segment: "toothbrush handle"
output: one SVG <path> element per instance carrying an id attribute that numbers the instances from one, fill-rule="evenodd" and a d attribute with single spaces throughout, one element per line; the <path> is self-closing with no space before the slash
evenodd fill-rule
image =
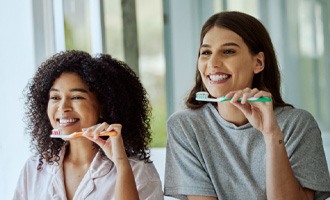
<path id="1" fill-rule="evenodd" d="M 247 102 L 270 102 L 273 100 L 269 97 L 261 97 L 257 98 L 253 97 L 251 97 L 247 99 Z M 223 98 L 219 98 L 220 100 L 218 101 L 222 102 L 229 101 L 233 98 L 229 98 L 221 97 Z M 238 102 L 241 102 L 241 98 L 240 99 L 239 97 Z"/>
<path id="2" fill-rule="evenodd" d="M 83 132 L 76 132 L 68 135 L 56 134 L 51 134 L 50 137 L 53 138 L 57 138 L 68 139 L 75 138 L 83 136 Z M 106 132 L 102 132 L 98 135 L 101 136 L 113 136 L 117 135 L 117 132 L 113 131 L 110 131 Z M 93 134 L 89 134 L 88 136 L 93 136 Z"/>
<path id="3" fill-rule="evenodd" d="M 270 102 L 273 100 L 269 97 L 263 97 L 255 98 L 251 97 L 253 98 L 249 98 L 248 97 L 247 102 Z"/>
<path id="4" fill-rule="evenodd" d="M 117 132 L 113 131 L 110 131 L 106 132 L 102 132 L 98 135 L 101 136 L 113 136 L 117 135 Z M 81 132 L 77 132 L 77 138 L 79 136 L 83 136 L 83 133 Z M 93 134 L 88 134 L 88 136 L 93 136 Z"/>

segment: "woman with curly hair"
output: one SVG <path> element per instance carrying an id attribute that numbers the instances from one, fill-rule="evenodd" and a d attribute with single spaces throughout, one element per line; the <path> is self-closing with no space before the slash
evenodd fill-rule
<path id="1" fill-rule="evenodd" d="M 56 54 L 41 65 L 35 75 L 26 88 L 26 112 L 28 131 L 31 137 L 31 145 L 36 154 L 27 161 L 23 169 L 13 199 L 145 199 L 163 199 L 160 179 L 153 163 L 149 160 L 150 156 L 148 146 L 151 140 L 150 121 L 151 108 L 144 88 L 135 73 L 124 63 L 104 54 L 94 57 L 85 52 L 79 51 L 67 51 Z M 82 131 L 84 136 L 70 139 L 50 138 L 51 132 L 55 128 L 60 130 L 63 135 Z M 98 135 L 104 131 L 115 131 L 115 135 L 106 137 Z"/>

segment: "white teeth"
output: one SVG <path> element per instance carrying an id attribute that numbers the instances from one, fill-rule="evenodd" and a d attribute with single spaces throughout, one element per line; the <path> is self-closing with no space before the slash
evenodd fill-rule
<path id="1" fill-rule="evenodd" d="M 61 119 L 59 120 L 60 124 L 71 123 L 72 123 L 78 120 L 75 119 Z"/>
<path id="2" fill-rule="evenodd" d="M 219 81 L 224 80 L 228 78 L 228 75 L 223 74 L 221 75 L 211 75 L 209 76 L 211 81 Z"/>

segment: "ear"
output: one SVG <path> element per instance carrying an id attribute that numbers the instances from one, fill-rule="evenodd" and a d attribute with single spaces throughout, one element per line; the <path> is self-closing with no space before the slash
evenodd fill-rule
<path id="1" fill-rule="evenodd" d="M 255 56 L 256 62 L 254 69 L 254 74 L 258 74 L 260 72 L 264 69 L 264 53 L 262 52 L 260 52 Z"/>

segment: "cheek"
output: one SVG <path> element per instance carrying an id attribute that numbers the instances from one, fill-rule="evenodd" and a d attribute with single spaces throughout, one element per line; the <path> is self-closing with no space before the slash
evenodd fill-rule
<path id="1" fill-rule="evenodd" d="M 54 108 L 52 108 L 49 104 L 47 107 L 47 115 L 49 120 L 52 125 L 54 125 L 55 122 L 53 121 L 54 119 L 53 120 L 54 112 Z"/>
<path id="2" fill-rule="evenodd" d="M 52 111 L 51 107 L 48 103 L 47 110 L 47 116 L 50 118 Z"/>
<path id="3" fill-rule="evenodd" d="M 198 65 L 198 68 L 197 68 L 200 75 L 202 76 L 203 74 L 203 72 L 201 68 L 200 69 L 200 65 Z"/>
<path id="4" fill-rule="evenodd" d="M 205 67 L 201 64 L 199 62 L 197 68 L 199 73 L 202 78 L 203 80 L 204 78 L 205 72 L 206 74 Z"/>
<path id="5" fill-rule="evenodd" d="M 96 103 L 93 103 L 92 108 L 95 112 L 98 117 L 100 116 L 101 112 L 100 106 L 98 102 L 94 102 Z"/>
<path id="6" fill-rule="evenodd" d="M 86 110 L 85 109 L 85 113 L 90 113 L 88 114 L 89 118 L 89 121 L 94 121 L 92 122 L 97 123 L 100 117 L 100 110 L 98 105 L 93 105 L 90 107 Z"/>
<path id="7" fill-rule="evenodd" d="M 197 66 L 200 73 L 202 73 L 204 71 L 205 67 L 204 62 L 200 59 L 198 59 Z"/>

